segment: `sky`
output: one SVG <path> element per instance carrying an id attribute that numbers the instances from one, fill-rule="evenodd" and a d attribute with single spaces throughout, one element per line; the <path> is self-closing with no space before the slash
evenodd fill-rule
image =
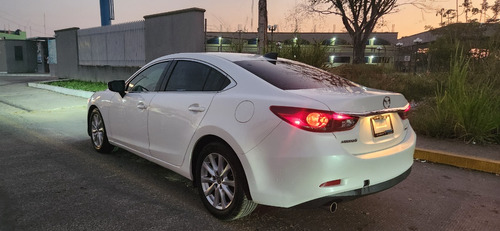
<path id="1" fill-rule="evenodd" d="M 54 35 L 54 30 L 78 27 L 82 29 L 100 26 L 100 15 L 99 0 L 0 0 L 0 30 L 14 30 L 19 29 L 27 32 L 27 37 L 49 37 Z M 116 24 L 141 20 L 148 15 L 195 7 L 206 9 L 205 15 L 209 31 L 234 31 L 238 30 L 257 31 L 258 7 L 258 0 L 114 0 L 115 19 L 111 24 Z M 346 32 L 339 16 L 310 16 L 294 17 L 297 6 L 306 0 L 268 0 L 268 24 L 278 25 L 278 32 L 292 32 L 297 25 L 300 32 Z M 450 0 L 419 0 L 433 8 L 424 12 L 412 6 L 406 5 L 399 7 L 398 11 L 384 17 L 384 26 L 377 28 L 376 32 L 398 32 L 398 37 L 408 36 L 425 31 L 425 26 L 439 27 L 440 17 L 436 15 L 436 10 L 441 8 L 450 9 L 455 9 L 456 1 Z M 478 8 L 483 0 L 471 0 L 474 6 Z M 398 3 L 403 3 L 410 0 L 399 0 Z M 491 6 L 494 0 L 487 0 Z M 465 21 L 464 17 L 458 20 Z"/>

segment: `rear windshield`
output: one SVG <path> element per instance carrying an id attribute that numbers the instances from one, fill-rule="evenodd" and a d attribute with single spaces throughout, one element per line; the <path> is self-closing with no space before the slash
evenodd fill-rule
<path id="1" fill-rule="evenodd" d="M 319 88 L 338 88 L 357 87 L 360 86 L 348 80 L 320 69 L 297 62 L 280 60 L 276 61 L 256 60 L 247 60 L 243 61 L 237 61 L 234 63 L 247 70 L 271 84 L 281 89 L 286 90 L 308 89 Z"/>

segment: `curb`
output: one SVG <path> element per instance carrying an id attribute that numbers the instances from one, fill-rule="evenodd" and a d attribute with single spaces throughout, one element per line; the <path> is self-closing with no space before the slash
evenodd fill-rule
<path id="1" fill-rule="evenodd" d="M 51 77 L 51 74 L 43 73 L 12 73 L 0 72 L 0 76 L 17 76 L 22 77 L 26 76 L 33 77 Z"/>
<path id="2" fill-rule="evenodd" d="M 28 86 L 31 87 L 48 90 L 64 94 L 69 95 L 81 97 L 85 98 L 89 98 L 95 93 L 93 92 L 78 90 L 70 89 L 61 87 L 44 84 L 43 83 L 28 83 Z"/>
<path id="3" fill-rule="evenodd" d="M 493 160 L 475 157 L 470 156 L 458 155 L 450 153 L 419 148 L 415 148 L 414 157 L 416 159 L 429 161 L 430 162 L 444 164 L 458 167 L 463 168 L 475 170 L 496 174 L 500 174 L 500 161 Z"/>

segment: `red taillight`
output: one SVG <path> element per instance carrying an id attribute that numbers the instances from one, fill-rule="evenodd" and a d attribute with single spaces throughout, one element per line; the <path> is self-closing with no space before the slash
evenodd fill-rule
<path id="1" fill-rule="evenodd" d="M 341 180 L 339 179 L 335 180 L 334 180 L 322 183 L 319 187 L 327 187 L 336 186 L 341 184 Z"/>
<path id="2" fill-rule="evenodd" d="M 352 129 L 355 125 L 358 119 L 357 117 L 341 114 L 336 113 L 331 111 L 327 111 L 292 107 L 275 106 L 271 106 L 270 110 L 283 120 L 297 127 L 308 131 L 319 132 L 328 132 L 343 131 Z"/>
<path id="3" fill-rule="evenodd" d="M 398 113 L 401 118 L 402 119 L 404 119 L 402 120 L 408 119 L 409 116 L 409 112 L 411 107 L 408 103 L 408 105 L 403 111 L 399 111 Z"/>

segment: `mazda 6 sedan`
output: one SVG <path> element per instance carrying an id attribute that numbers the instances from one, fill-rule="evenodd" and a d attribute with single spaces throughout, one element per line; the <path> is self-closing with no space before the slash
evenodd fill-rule
<path id="1" fill-rule="evenodd" d="M 402 181 L 409 175 L 413 160 L 416 136 L 408 120 L 409 103 L 401 94 L 367 88 L 317 68 L 271 55 L 224 53 L 181 53 L 161 57 L 147 64 L 125 81 L 121 80 L 108 82 L 108 90 L 95 93 L 88 101 L 88 130 L 94 149 L 99 152 L 110 152 L 116 147 L 124 149 L 171 170 L 193 181 L 207 210 L 218 219 L 231 220 L 250 214 L 258 204 L 280 207 L 336 205 L 339 201 L 355 198 L 387 189 Z"/>

